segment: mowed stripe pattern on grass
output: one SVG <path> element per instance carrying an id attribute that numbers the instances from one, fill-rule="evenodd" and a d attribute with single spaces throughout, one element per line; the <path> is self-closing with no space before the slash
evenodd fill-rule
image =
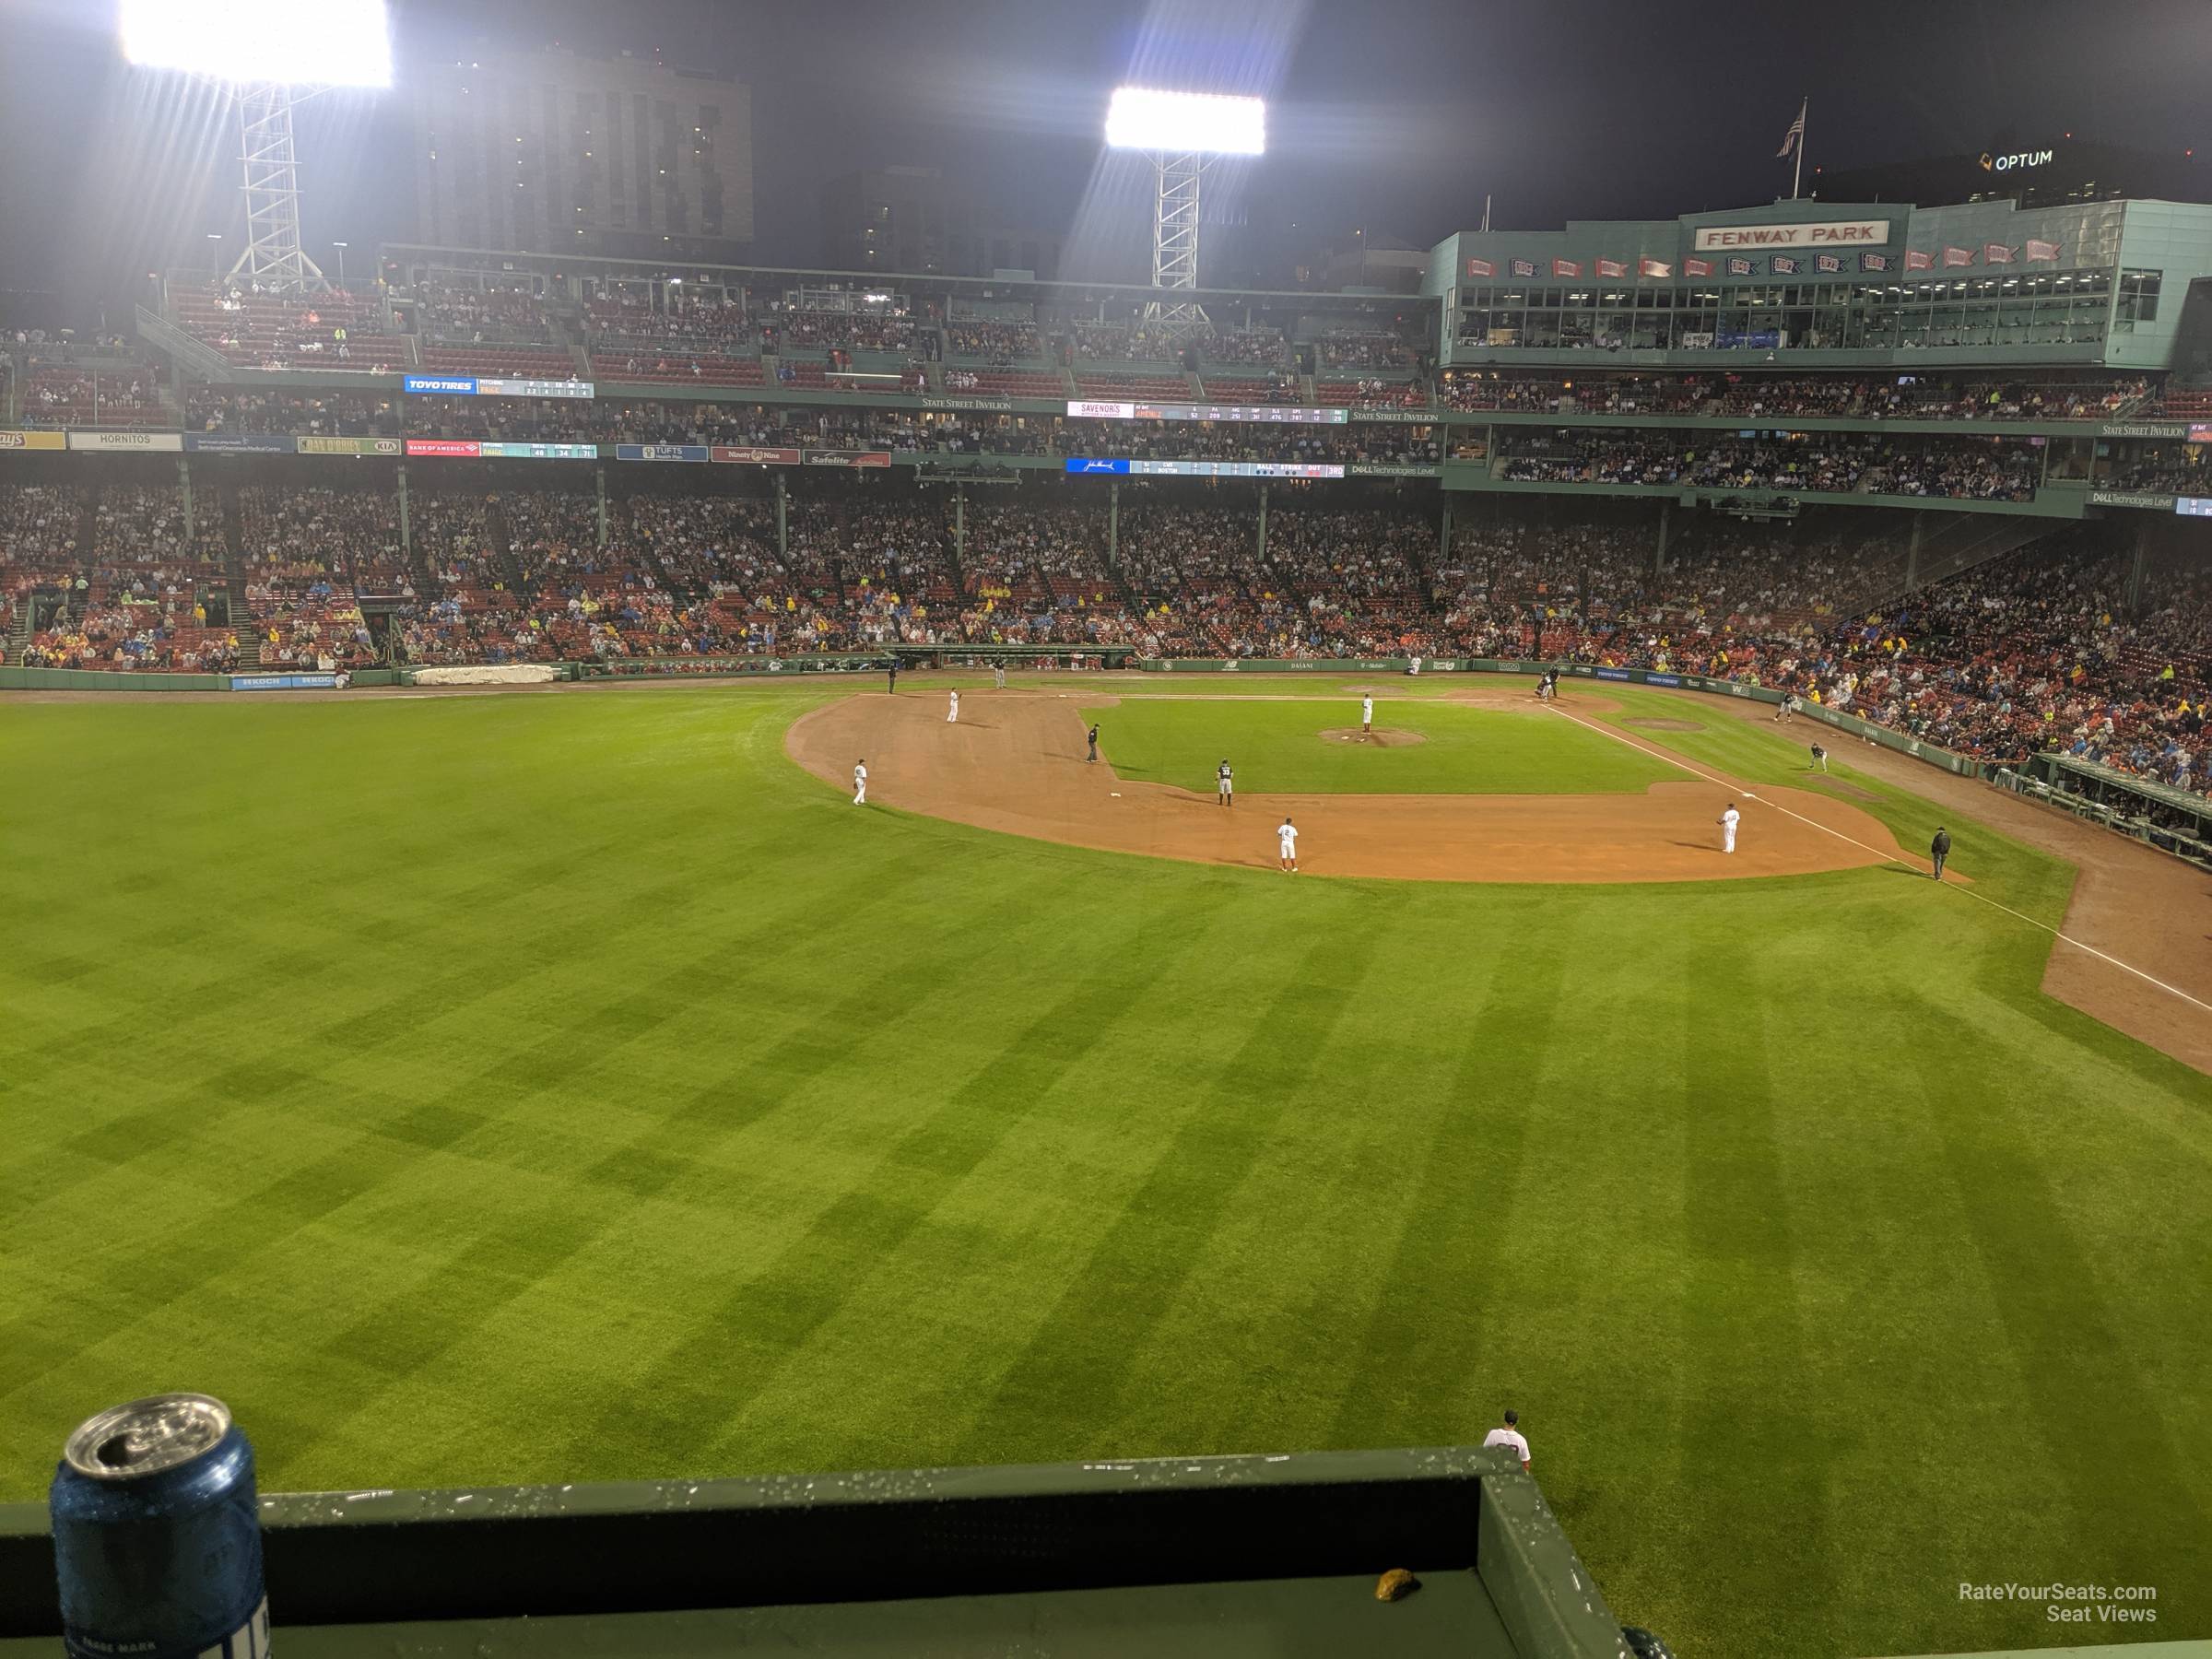
<path id="1" fill-rule="evenodd" d="M 1524 1410 L 1547 1489 L 1619 1610 L 1706 1653 L 1921 1652 L 2042 1641 L 2040 1610 L 1957 1602 L 1960 1580 L 2158 1583 L 2163 1637 L 2205 1633 L 2204 1524 L 2212 1092 L 2203 1079 L 2035 993 L 2046 942 L 1896 873 L 1602 891 L 1315 882 L 1079 852 L 851 806 L 782 759 L 782 730 L 812 693 L 751 688 L 356 706 L 38 708 L 0 726 L 6 954 L 0 1028 L 0 1497 L 38 1495 L 63 1431 L 89 1407 L 162 1386 L 206 1386 L 240 1406 L 275 1488 L 583 1478 L 1476 1440 L 1507 1403 Z M 2064 905 L 2064 870 L 1977 834 L 1974 878 L 2030 914 Z M 1732 754 L 1739 776 L 1797 764 L 1780 739 Z M 1905 830 L 1917 808 L 1899 791 L 1873 809 Z"/>

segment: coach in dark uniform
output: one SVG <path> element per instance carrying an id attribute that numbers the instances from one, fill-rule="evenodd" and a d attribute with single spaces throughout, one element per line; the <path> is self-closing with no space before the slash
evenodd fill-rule
<path id="1" fill-rule="evenodd" d="M 1088 727 L 1088 753 L 1087 761 L 1095 762 L 1098 759 L 1098 745 L 1100 727 L 1094 724 Z"/>
<path id="2" fill-rule="evenodd" d="M 888 666 L 888 690 L 890 695 L 896 695 L 896 684 L 900 669 L 899 660 L 894 656 L 890 661 Z"/>
<path id="3" fill-rule="evenodd" d="M 1951 841 L 1947 830 L 1939 826 L 1933 838 L 1930 850 L 1933 867 L 1933 877 L 1938 881 L 1942 879 L 1945 864 L 1951 847 Z"/>

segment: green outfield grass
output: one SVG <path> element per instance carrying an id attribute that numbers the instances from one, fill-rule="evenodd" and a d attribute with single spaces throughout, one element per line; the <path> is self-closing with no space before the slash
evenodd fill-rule
<path id="1" fill-rule="evenodd" d="M 1321 735 L 1359 729 L 1359 697 L 1334 697 L 1300 688 L 1265 701 L 1255 692 L 1154 700 L 1135 694 L 1111 707 L 1085 707 L 1082 716 L 1101 727 L 1101 753 L 1122 777 L 1167 783 L 1210 795 L 1220 759 L 1230 759 L 1241 790 L 1291 793 L 1427 794 L 1567 794 L 1641 792 L 1657 781 L 1688 779 L 1681 770 L 1532 708 L 1525 712 L 1491 712 L 1435 700 L 1377 700 L 1376 726 L 1421 736 L 1421 743 L 1394 747 Z"/>
<path id="2" fill-rule="evenodd" d="M 1542 888 L 1308 879 L 1067 849 L 868 807 L 796 769 L 781 747 L 792 717 L 844 688 L 802 683 L 347 702 L 0 706 L 0 1499 L 41 1497 L 65 1431 L 90 1408 L 162 1388 L 202 1387 L 229 1398 L 260 1446 L 265 1488 L 346 1488 L 1473 1441 L 1516 1406 L 1546 1490 L 1618 1611 L 1701 1659 L 1791 1659 L 2057 1644 L 2040 1606 L 1959 1601 L 1960 1582 L 2155 1584 L 2159 1638 L 2212 1635 L 2206 1483 L 2212 1477 L 2212 1082 L 2039 994 L 2049 937 L 1960 894 L 1884 868 L 1698 886 Z M 1954 819 L 1975 890 L 2055 923 L 2069 888 L 2063 866 Z M 1753 779 L 1802 778 L 1798 744 L 1715 713 L 1698 732 L 1636 734 Z M 1855 778 L 1907 841 L 1933 816 L 1905 793 Z"/>

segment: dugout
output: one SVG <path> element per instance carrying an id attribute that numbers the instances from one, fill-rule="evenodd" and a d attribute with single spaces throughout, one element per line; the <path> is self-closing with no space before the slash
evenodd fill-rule
<path id="1" fill-rule="evenodd" d="M 1630 1659 L 1632 1651 L 1535 1484 L 1507 1452 L 1445 1448 L 452 1491 L 298 1494 L 263 1499 L 266 1572 L 280 1651 L 298 1659 L 428 1659 L 428 1655 L 700 1655 L 761 1649 L 823 1654 L 1451 1654 L 1456 1659 Z M 52 1653 L 59 1625 L 44 1506 L 0 1508 L 0 1659 Z M 1416 1572 L 1421 1587 L 1394 1604 L 1376 1599 L 1377 1576 L 1398 1566 Z"/>

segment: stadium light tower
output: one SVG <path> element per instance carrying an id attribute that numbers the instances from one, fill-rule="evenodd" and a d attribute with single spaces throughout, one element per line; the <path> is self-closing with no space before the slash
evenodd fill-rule
<path id="1" fill-rule="evenodd" d="M 1193 290 L 1197 287 L 1201 181 L 1209 159 L 1221 155 L 1257 156 L 1265 149 L 1265 102 L 1260 99 L 1124 87 L 1112 93 L 1105 134 L 1110 147 L 1145 151 L 1154 162 L 1156 180 L 1152 276 L 1154 288 Z M 1146 320 L 1173 326 L 1194 326 L 1207 322 L 1203 309 L 1194 300 L 1154 300 L 1146 308 Z"/>
<path id="2" fill-rule="evenodd" d="M 132 65 L 194 74 L 228 87 L 240 116 L 247 245 L 231 270 L 278 292 L 326 287 L 322 271 L 303 252 L 299 221 L 300 190 L 292 114 L 297 104 L 329 86 L 384 88 L 392 84 L 392 65 L 386 0 L 122 0 L 120 30 L 124 55 Z"/>

